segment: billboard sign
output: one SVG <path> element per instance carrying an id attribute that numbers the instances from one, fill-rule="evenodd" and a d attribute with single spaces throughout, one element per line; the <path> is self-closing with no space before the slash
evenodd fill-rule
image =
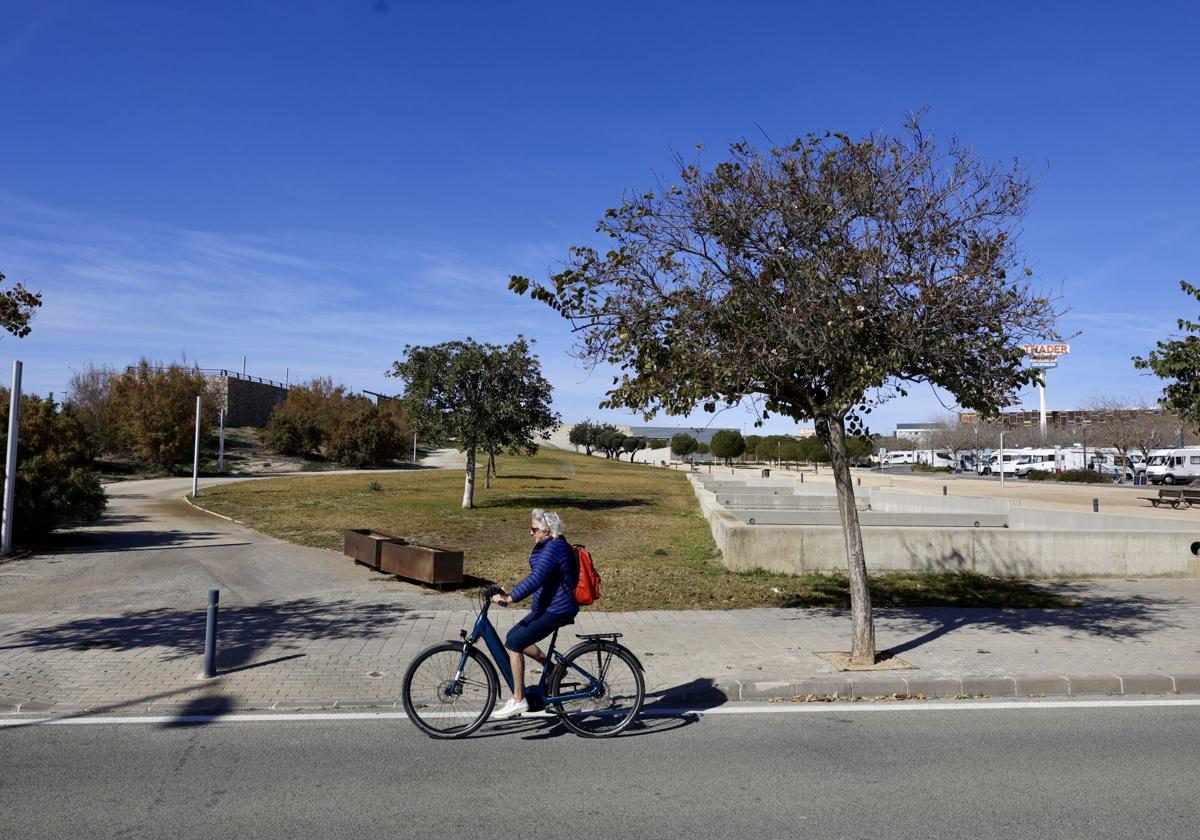
<path id="1" fill-rule="evenodd" d="M 1055 342 L 1053 343 L 1043 343 L 1035 344 L 1029 343 L 1022 345 L 1022 349 L 1030 359 L 1032 367 L 1040 369 L 1048 369 L 1057 367 L 1057 358 L 1070 353 L 1070 345 L 1064 342 Z"/>

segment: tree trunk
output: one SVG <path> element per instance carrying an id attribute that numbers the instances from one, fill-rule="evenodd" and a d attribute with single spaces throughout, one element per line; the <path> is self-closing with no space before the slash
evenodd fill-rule
<path id="1" fill-rule="evenodd" d="M 476 452 L 475 447 L 471 446 L 466 451 L 467 457 L 464 494 L 462 504 L 462 508 L 467 509 L 473 508 L 473 496 L 475 476 Z"/>
<path id="2" fill-rule="evenodd" d="M 491 479 L 495 474 L 495 456 L 493 452 L 488 452 L 488 458 L 485 470 L 485 489 L 491 489 Z"/>
<path id="3" fill-rule="evenodd" d="M 855 500 L 855 496 L 847 453 L 843 417 L 818 418 L 817 428 L 825 427 L 824 442 L 829 452 L 841 515 L 848 567 L 852 621 L 852 646 L 850 656 L 854 665 L 869 665 L 875 662 L 875 638 L 869 588 L 861 530 Z"/>

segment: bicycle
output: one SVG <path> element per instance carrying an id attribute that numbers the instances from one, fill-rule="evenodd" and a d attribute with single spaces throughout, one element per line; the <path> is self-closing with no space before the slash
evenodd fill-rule
<path id="1" fill-rule="evenodd" d="M 424 732 L 434 738 L 461 738 L 476 732 L 491 715 L 500 690 L 496 667 L 512 690 L 513 677 L 506 650 L 488 615 L 492 596 L 504 590 L 493 586 L 481 591 L 482 603 L 471 633 L 461 629 L 459 642 L 449 640 L 425 649 L 410 664 L 403 679 L 403 707 L 409 719 Z M 526 692 L 533 698 L 540 697 L 543 708 L 553 712 L 567 729 L 582 737 L 612 737 L 622 732 L 636 720 L 643 706 L 645 691 L 642 664 L 631 651 L 616 641 L 621 633 L 575 634 L 581 641 L 563 654 L 556 651 L 557 629 L 551 637 L 540 681 Z M 495 666 L 475 645 L 483 639 Z"/>

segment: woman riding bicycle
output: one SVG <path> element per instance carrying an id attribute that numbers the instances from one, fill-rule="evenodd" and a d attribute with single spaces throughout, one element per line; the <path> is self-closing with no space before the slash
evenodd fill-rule
<path id="1" fill-rule="evenodd" d="M 532 595 L 531 612 L 508 632 L 505 644 L 513 672 L 513 695 L 502 708 L 493 713 L 493 719 L 505 719 L 517 716 L 529 710 L 524 683 L 525 655 L 544 665 L 547 659 L 536 643 L 558 629 L 572 623 L 579 610 L 574 594 L 579 575 L 577 555 L 563 535 L 564 525 L 556 513 L 534 508 L 531 515 L 530 535 L 534 542 L 529 559 L 531 573 L 510 591 L 492 596 L 492 602 L 501 605 L 512 604 Z"/>

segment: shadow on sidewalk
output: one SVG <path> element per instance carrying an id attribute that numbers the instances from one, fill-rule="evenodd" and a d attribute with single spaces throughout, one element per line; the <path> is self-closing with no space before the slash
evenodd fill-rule
<path id="1" fill-rule="evenodd" d="M 217 653 L 219 671 L 240 670 L 268 646 L 298 647 L 315 640 L 362 639 L 387 638 L 397 621 L 411 620 L 405 609 L 393 603 L 366 603 L 344 600 L 332 601 L 304 598 L 243 607 L 221 607 L 219 615 Z M 124 652 L 160 647 L 168 661 L 203 655 L 206 615 L 202 605 L 188 612 L 164 609 L 128 613 L 110 617 L 87 617 L 14 633 L 0 651 L 17 649 L 52 650 L 102 650 Z"/>
<path id="2" fill-rule="evenodd" d="M 1081 603 L 1075 607 L 1035 609 L 933 608 L 876 610 L 876 619 L 886 619 L 890 633 L 919 633 L 912 639 L 879 652 L 897 655 L 919 648 L 960 628 L 977 628 L 1003 634 L 1030 634 L 1048 630 L 1064 631 L 1069 639 L 1093 637 L 1114 641 L 1135 640 L 1154 632 L 1180 626 L 1170 617 L 1171 609 L 1180 605 L 1178 601 L 1140 595 L 1118 597 L 1089 594 L 1087 583 L 1057 582 L 1049 585 L 1057 592 L 1075 599 Z"/>
<path id="3" fill-rule="evenodd" d="M 221 547 L 250 544 L 244 541 L 231 543 L 229 534 L 208 530 L 143 529 L 131 530 L 119 530 L 123 526 L 142 524 L 153 525 L 152 517 L 134 514 L 108 514 L 93 524 L 50 534 L 34 547 L 35 553 L 67 555 L 184 547 L 207 548 L 206 544 L 222 539 Z"/>

